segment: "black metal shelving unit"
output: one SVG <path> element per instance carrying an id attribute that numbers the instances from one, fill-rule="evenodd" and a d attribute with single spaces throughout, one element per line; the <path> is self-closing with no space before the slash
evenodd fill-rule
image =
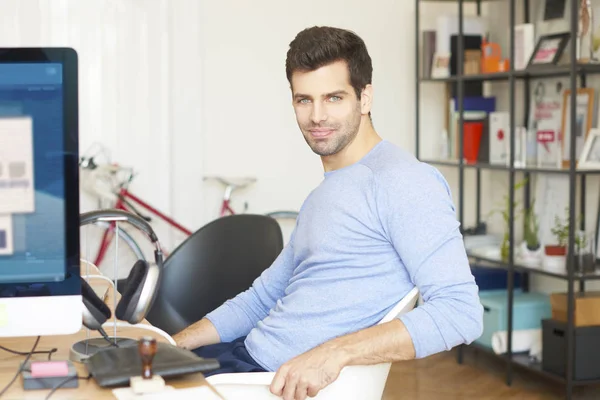
<path id="1" fill-rule="evenodd" d="M 498 0 L 508 3 L 510 36 L 509 43 L 510 49 L 509 53 L 510 67 L 509 71 L 491 74 L 463 75 L 463 64 L 457 61 L 457 75 L 442 79 L 421 78 L 420 57 L 420 2 L 454 2 L 458 8 L 458 35 L 457 46 L 458 54 L 463 54 L 463 3 L 476 3 L 477 15 L 481 15 L 481 0 L 416 0 L 416 44 L 415 48 L 416 70 L 416 128 L 415 155 L 422 161 L 435 165 L 458 168 L 458 219 L 464 228 L 464 172 L 468 169 L 476 170 L 476 197 L 477 225 L 481 224 L 481 170 L 500 170 L 509 173 L 509 204 L 514 204 L 515 194 L 515 175 L 522 172 L 527 179 L 531 174 L 561 174 L 569 176 L 569 227 L 567 273 L 557 273 L 515 263 L 514 246 L 514 224 L 510 224 L 509 231 L 510 252 L 507 262 L 470 255 L 470 260 L 486 263 L 492 266 L 505 269 L 508 274 L 507 334 L 508 350 L 504 356 L 497 355 L 485 347 L 474 344 L 469 346 L 506 359 L 506 384 L 511 385 L 513 377 L 513 367 L 520 367 L 564 384 L 567 400 L 572 398 L 574 386 L 600 384 L 600 380 L 574 381 L 574 307 L 575 283 L 579 282 L 579 291 L 585 291 L 585 281 L 600 280 L 600 272 L 582 274 L 574 271 L 575 217 L 577 186 L 579 180 L 581 215 L 580 228 L 585 229 L 585 205 L 586 177 L 600 174 L 600 170 L 577 170 L 575 162 L 571 161 L 569 169 L 527 167 L 521 168 L 487 164 L 465 164 L 463 158 L 464 82 L 504 81 L 509 83 L 510 144 L 510 166 L 514 165 L 515 143 L 515 81 L 524 81 L 523 105 L 525 109 L 524 119 L 528 119 L 529 111 L 530 80 L 560 77 L 569 77 L 571 93 L 576 93 L 578 87 L 586 87 L 586 75 L 600 74 L 600 65 L 577 64 L 576 53 L 576 40 L 570 40 L 566 50 L 570 55 L 569 64 L 532 70 L 514 70 L 514 33 L 516 4 L 524 7 L 522 24 L 531 22 L 529 0 Z M 512 353 L 514 273 L 537 274 L 565 280 L 568 285 L 566 352 L 566 376 L 559 376 L 543 370 L 539 364 L 530 362 L 527 356 Z M 458 150 L 459 156 L 457 161 L 422 159 L 420 155 L 420 117 L 421 85 L 431 83 L 455 84 L 458 115 Z M 578 28 L 578 0 L 568 0 L 567 5 L 570 9 L 570 36 L 575 39 Z M 570 130 L 576 132 L 576 96 L 570 96 Z M 530 178 L 524 190 L 524 206 L 530 207 Z M 570 160 L 576 160 L 575 135 L 571 135 Z M 462 364 L 464 345 L 457 348 L 457 361 Z M 514 221 L 514 208 L 510 207 L 510 220 Z"/>

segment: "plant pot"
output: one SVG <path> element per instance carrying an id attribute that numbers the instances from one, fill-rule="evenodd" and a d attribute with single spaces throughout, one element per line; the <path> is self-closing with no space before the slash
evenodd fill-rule
<path id="1" fill-rule="evenodd" d="M 542 246 L 538 244 L 537 248 L 531 249 L 524 240 L 521 244 L 519 249 L 520 257 L 519 262 L 526 265 L 531 266 L 539 266 L 543 258 L 544 250 Z"/>
<path id="2" fill-rule="evenodd" d="M 544 245 L 543 267 L 544 269 L 552 272 L 563 273 L 566 271 L 566 256 L 567 250 L 566 246 L 554 245 Z"/>
<path id="3" fill-rule="evenodd" d="M 567 252 L 567 248 L 566 246 L 556 245 L 545 245 L 544 247 L 544 251 L 547 257 L 548 256 L 566 256 Z"/>

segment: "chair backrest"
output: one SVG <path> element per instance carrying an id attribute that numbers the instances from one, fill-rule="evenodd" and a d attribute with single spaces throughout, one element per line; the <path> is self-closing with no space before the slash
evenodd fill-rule
<path id="1" fill-rule="evenodd" d="M 406 313 L 414 308 L 418 299 L 419 292 L 417 287 L 415 287 L 405 295 L 388 313 L 378 324 L 389 322 L 395 318 L 399 315 Z"/>
<path id="2" fill-rule="evenodd" d="M 229 299 L 250 287 L 253 282 L 264 270 L 270 266 L 283 249 L 283 240 L 280 226 L 275 219 L 262 215 L 240 214 L 216 219 L 199 229 L 178 246 L 165 261 L 163 279 L 156 299 L 146 318 L 151 324 L 160 328 L 170 334 L 175 334 L 203 317 Z"/>

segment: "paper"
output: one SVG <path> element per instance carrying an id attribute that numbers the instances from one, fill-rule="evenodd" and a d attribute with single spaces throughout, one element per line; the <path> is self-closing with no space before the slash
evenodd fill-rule
<path id="1" fill-rule="evenodd" d="M 12 217 L 9 213 L 8 215 L 0 215 L 0 256 L 5 255 L 12 255 L 14 251 L 13 238 L 13 234 Z"/>
<path id="2" fill-rule="evenodd" d="M 181 389 L 176 389 L 171 386 L 165 386 L 165 388 L 159 392 L 155 393 L 135 394 L 130 387 L 115 389 L 112 392 L 117 400 L 161 400 L 166 398 L 176 400 L 222 400 L 222 398 L 215 394 L 209 387 L 205 386 L 196 387 Z"/>
<path id="3" fill-rule="evenodd" d="M 34 211 L 33 152 L 33 140 L 32 136 L 33 128 L 32 118 L 26 117 L 13 117 L 11 118 L 0 118 L 0 214 L 30 213 Z"/>
<path id="4" fill-rule="evenodd" d="M 3 327 L 7 326 L 8 322 L 8 315 L 5 304 L 0 304 L 0 327 Z"/>

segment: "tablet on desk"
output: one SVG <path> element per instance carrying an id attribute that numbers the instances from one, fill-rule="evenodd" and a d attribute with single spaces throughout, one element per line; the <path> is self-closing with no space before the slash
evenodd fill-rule
<path id="1" fill-rule="evenodd" d="M 129 386 L 130 377 L 139 376 L 142 366 L 137 346 L 130 347 L 110 348 L 96 353 L 88 359 L 86 363 L 87 369 L 99 386 L 104 387 Z M 163 378 L 176 377 L 194 373 L 212 371 L 220 368 L 219 360 L 201 358 L 192 352 L 166 343 L 157 343 L 157 351 L 152 364 L 152 371 Z"/>

